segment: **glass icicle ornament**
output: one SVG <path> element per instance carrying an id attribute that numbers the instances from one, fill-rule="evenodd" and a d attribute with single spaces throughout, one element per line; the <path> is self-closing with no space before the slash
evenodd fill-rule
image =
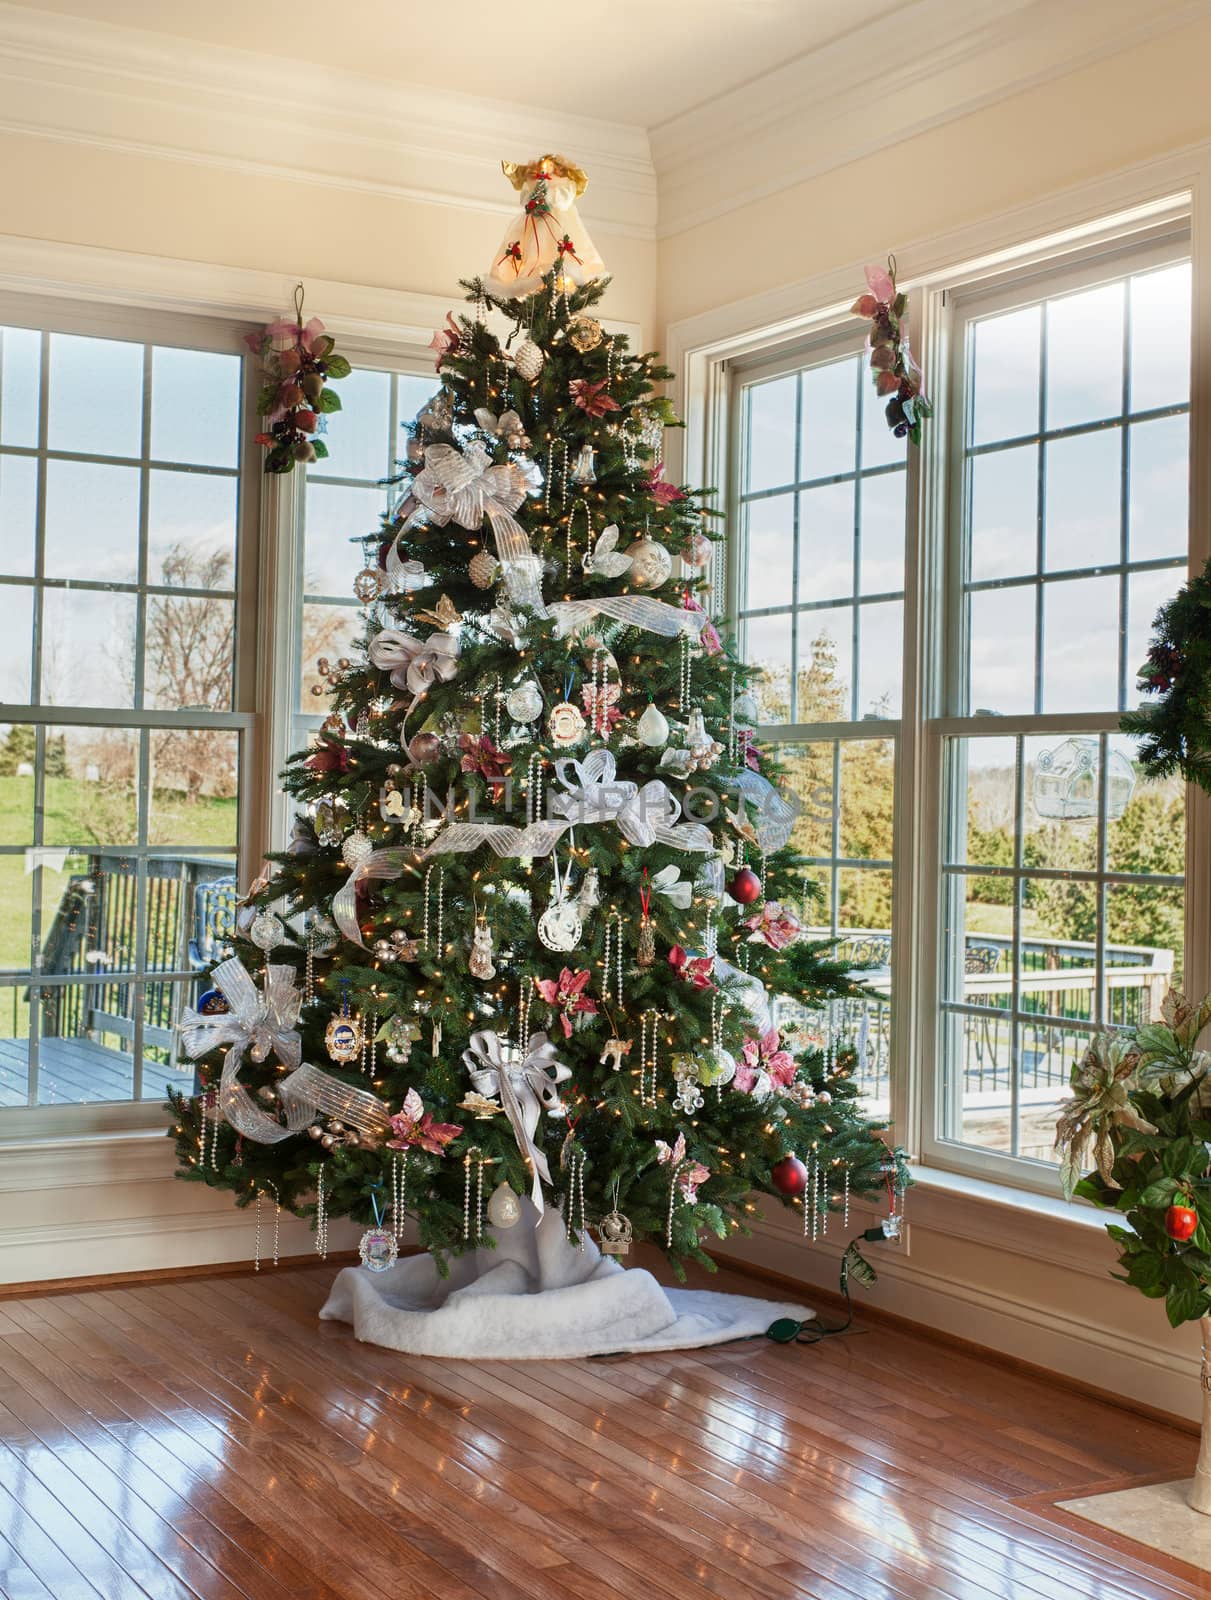
<path id="1" fill-rule="evenodd" d="M 571 481 L 579 487 L 589 487 L 597 482 L 595 463 L 595 448 L 587 444 L 582 446 L 574 462 L 570 475 Z"/>

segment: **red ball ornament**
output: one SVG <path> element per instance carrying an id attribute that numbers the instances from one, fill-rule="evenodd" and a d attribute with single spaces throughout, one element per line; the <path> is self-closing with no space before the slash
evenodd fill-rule
<path id="1" fill-rule="evenodd" d="M 757 875 L 748 866 L 741 866 L 725 890 L 731 898 L 742 905 L 752 905 L 761 897 L 762 885 Z"/>
<path id="2" fill-rule="evenodd" d="M 407 745 L 407 752 L 412 761 L 419 766 L 424 766 L 435 760 L 441 754 L 442 746 L 439 736 L 432 732 L 420 732 L 413 736 Z"/>
<path id="3" fill-rule="evenodd" d="M 772 1182 L 780 1194 L 790 1198 L 797 1198 L 805 1194 L 808 1178 L 808 1169 L 800 1159 L 793 1155 L 788 1155 L 775 1164 L 771 1171 Z"/>
<path id="4" fill-rule="evenodd" d="M 1165 1214 L 1164 1224 L 1166 1233 L 1173 1239 L 1180 1242 L 1188 1241 L 1192 1237 L 1198 1226 L 1198 1217 L 1196 1211 L 1188 1206 L 1175 1204 L 1168 1207 Z"/>

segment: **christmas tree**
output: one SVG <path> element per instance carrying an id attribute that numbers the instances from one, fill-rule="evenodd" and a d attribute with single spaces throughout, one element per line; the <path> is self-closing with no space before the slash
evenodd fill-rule
<path id="1" fill-rule="evenodd" d="M 331 672 L 334 706 L 315 747 L 292 758 L 283 780 L 300 808 L 293 843 L 240 905 L 234 948 L 182 1032 L 199 1066 L 199 1095 L 172 1106 L 183 1176 L 317 1217 L 322 1247 L 329 1215 L 367 1223 L 363 1260 L 388 1265 L 406 1215 L 438 1262 L 492 1240 L 528 1213 L 518 1196 L 559 1211 L 571 1239 L 592 1229 L 607 1252 L 624 1255 L 631 1238 L 657 1243 L 677 1268 L 743 1225 L 755 1190 L 779 1195 L 817 1229 L 850 1195 L 901 1187 L 904 1167 L 858 1108 L 852 1047 L 778 1020 L 780 996 L 801 1019 L 858 990 L 847 967 L 801 929 L 806 872 L 789 842 L 794 816 L 774 754 L 755 741 L 754 675 L 710 617 L 710 570 L 724 536 L 705 495 L 667 481 L 661 439 L 676 419 L 658 388 L 671 374 L 596 319 L 607 278 L 574 210 L 584 175 L 557 156 L 507 170 L 523 207 L 488 275 L 466 285 L 471 309 L 434 336 L 440 390 L 407 430 L 396 505 L 353 587 L 365 608 L 365 659 Z"/>

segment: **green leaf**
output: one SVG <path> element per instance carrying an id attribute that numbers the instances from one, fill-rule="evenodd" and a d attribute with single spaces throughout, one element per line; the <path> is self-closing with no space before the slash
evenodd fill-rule
<path id="1" fill-rule="evenodd" d="M 1196 1280 L 1171 1287 L 1166 1297 L 1166 1310 L 1171 1326 L 1176 1327 L 1187 1321 L 1199 1319 L 1208 1311 L 1207 1295 Z"/>
<path id="2" fill-rule="evenodd" d="M 329 452 L 325 443 L 320 438 L 314 438 L 312 443 L 317 459 L 325 459 L 329 457 Z"/>
<path id="3" fill-rule="evenodd" d="M 325 358 L 326 375 L 329 380 L 338 380 L 348 377 L 352 371 L 351 363 L 342 355 L 333 353 Z"/>
<path id="4" fill-rule="evenodd" d="M 1138 1196 L 1138 1203 L 1145 1206 L 1153 1206 L 1166 1207 L 1173 1203 L 1174 1196 L 1179 1192 L 1173 1178 L 1165 1176 L 1149 1184 Z"/>
<path id="5" fill-rule="evenodd" d="M 342 410 L 342 403 L 339 395 L 332 389 L 325 387 L 320 396 L 318 407 L 319 412 L 323 414 L 338 412 Z"/>
<path id="6" fill-rule="evenodd" d="M 1188 1138 L 1175 1139 L 1162 1153 L 1161 1158 L 1162 1169 L 1168 1176 L 1178 1178 L 1201 1175 L 1206 1163 L 1205 1153 L 1200 1143 Z"/>

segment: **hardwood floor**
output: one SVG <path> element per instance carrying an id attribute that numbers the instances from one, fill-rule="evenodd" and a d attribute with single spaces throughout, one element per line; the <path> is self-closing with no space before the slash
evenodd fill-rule
<path id="1" fill-rule="evenodd" d="M 752 1342 L 698 1352 L 550 1364 L 437 1362 L 357 1344 L 344 1326 L 316 1322 L 333 1270 L 297 1268 L 0 1301 L 0 1595 L 12 1600 L 546 1600 L 926 1600 L 1071 1600 L 1168 1600 L 1211 1593 L 1194 1572 L 1054 1519 L 1044 1502 L 1097 1485 L 1188 1474 L 1197 1449 L 1191 1435 L 916 1334 L 880 1325 L 806 1349 Z M 749 1280 L 721 1273 L 717 1286 L 761 1291 Z"/>

